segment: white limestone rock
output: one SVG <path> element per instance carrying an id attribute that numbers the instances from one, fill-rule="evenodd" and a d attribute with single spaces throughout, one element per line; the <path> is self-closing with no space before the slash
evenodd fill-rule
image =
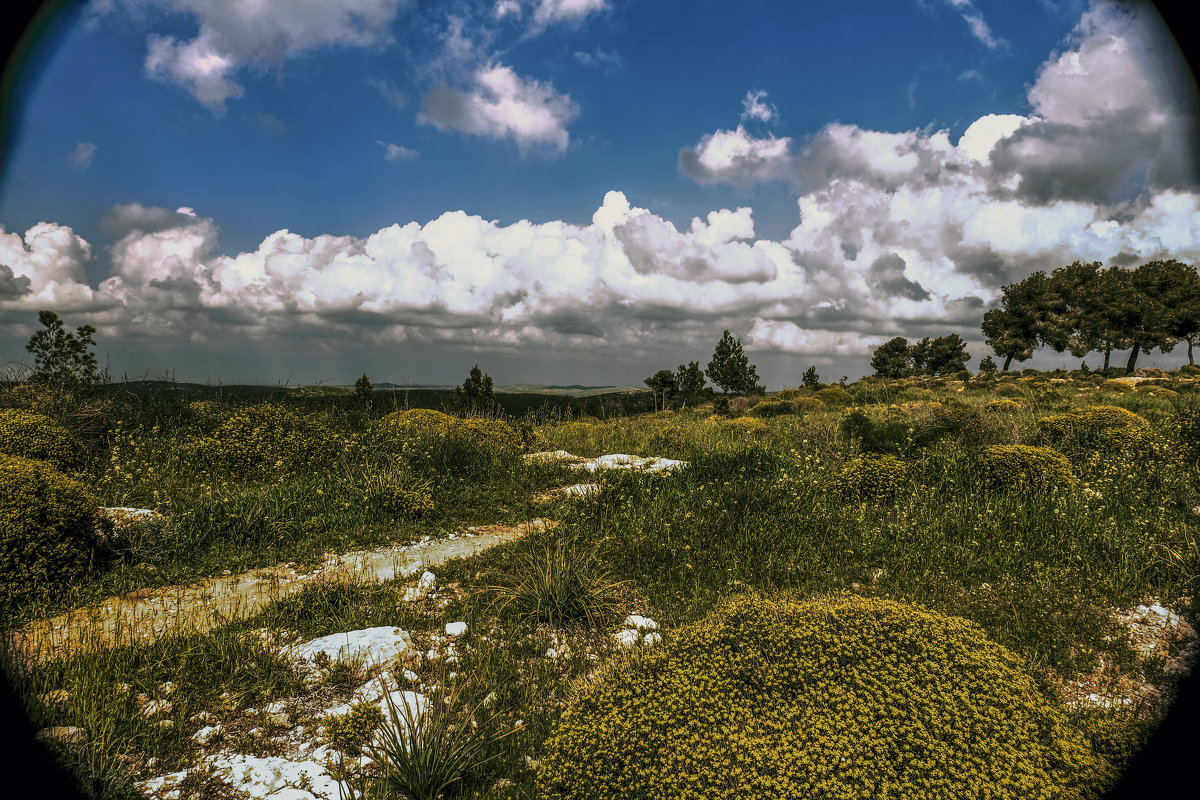
<path id="1" fill-rule="evenodd" d="M 413 643 L 410 635 L 404 630 L 390 626 L 382 626 L 331 635 L 300 643 L 289 649 L 292 659 L 314 661 L 319 653 L 323 653 L 331 660 L 346 660 L 361 661 L 368 668 L 387 666 L 403 656 L 413 651 Z"/>
<path id="2" fill-rule="evenodd" d="M 423 599 L 436 588 L 436 577 L 431 571 L 424 571 L 420 577 L 417 586 L 406 588 L 402 601 L 409 602 L 415 602 Z"/>

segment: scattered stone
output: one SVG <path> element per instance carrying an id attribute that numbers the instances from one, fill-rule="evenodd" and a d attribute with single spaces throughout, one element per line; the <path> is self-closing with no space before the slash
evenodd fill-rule
<path id="1" fill-rule="evenodd" d="M 165 519 L 155 510 L 127 507 L 100 507 L 99 512 L 102 518 L 110 522 L 115 530 L 119 530 L 135 524 L 158 521 Z"/>
<path id="2" fill-rule="evenodd" d="M 656 630 L 658 626 L 655 620 L 639 615 L 634 614 L 628 616 L 624 623 L 626 627 L 633 628 L 640 630 Z"/>
<path id="3" fill-rule="evenodd" d="M 190 739 L 201 746 L 205 746 L 213 742 L 220 737 L 223 732 L 221 725 L 206 726 L 198 730 Z"/>
<path id="4" fill-rule="evenodd" d="M 411 637 L 406 631 L 389 625 L 330 635 L 301 643 L 290 648 L 289 652 L 292 659 L 314 661 L 320 652 L 331 660 L 361 660 L 367 668 L 386 666 L 412 650 L 413 645 Z"/>
<path id="5" fill-rule="evenodd" d="M 143 715 L 147 717 L 170 713 L 173 709 L 173 705 L 170 701 L 163 699 L 150 700 L 143 695 L 139 699 L 140 710 Z M 141 701 L 145 698 L 145 702 Z"/>
<path id="6" fill-rule="evenodd" d="M 295 761 L 280 757 L 261 757 L 239 754 L 219 754 L 203 760 L 203 764 L 211 769 L 219 780 L 234 789 L 254 798 L 270 798 L 274 800 L 336 800 L 339 796 L 339 785 L 323 764 L 316 760 Z M 186 770 L 139 782 L 136 786 L 147 795 L 165 800 L 180 797 L 178 785 L 188 775 Z"/>
<path id="7" fill-rule="evenodd" d="M 82 744 L 87 738 L 86 730 L 80 727 L 72 726 L 52 726 L 40 730 L 34 735 L 37 741 L 46 744 L 56 744 L 66 746 Z"/>
<path id="8" fill-rule="evenodd" d="M 436 576 L 431 572 L 427 570 L 422 573 L 418 582 L 417 586 L 406 588 L 403 600 L 406 602 L 415 602 L 423 599 L 436 588 Z"/>
<path id="9" fill-rule="evenodd" d="M 579 457 L 562 450 L 529 454 L 525 456 L 525 461 L 549 461 L 562 463 L 573 468 L 585 469 L 592 473 L 598 469 L 636 469 L 653 472 L 686 468 L 688 462 L 658 457 L 642 457 L 625 454 L 612 454 L 591 458 Z"/>
<path id="10" fill-rule="evenodd" d="M 468 626 L 464 620 L 445 624 L 445 631 L 448 636 L 456 637 L 464 634 L 467 630 Z"/>
<path id="11" fill-rule="evenodd" d="M 653 619 L 632 613 L 624 621 L 624 629 L 614 634 L 614 638 L 619 646 L 627 648 L 637 645 L 652 646 L 661 642 L 661 635 L 656 632 L 658 625 Z"/>

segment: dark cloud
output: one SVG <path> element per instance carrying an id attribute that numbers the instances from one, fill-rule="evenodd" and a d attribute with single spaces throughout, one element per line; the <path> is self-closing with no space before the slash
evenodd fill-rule
<path id="1" fill-rule="evenodd" d="M 868 273 L 868 282 L 876 289 L 892 297 L 899 297 L 917 301 L 924 301 L 930 298 L 929 292 L 918 283 L 905 277 L 906 261 L 896 253 L 889 253 L 879 257 L 872 263 Z"/>
<path id="2" fill-rule="evenodd" d="M 13 300 L 25 296 L 31 292 L 31 281 L 28 277 L 15 275 L 11 267 L 0 263 L 0 300 Z"/>

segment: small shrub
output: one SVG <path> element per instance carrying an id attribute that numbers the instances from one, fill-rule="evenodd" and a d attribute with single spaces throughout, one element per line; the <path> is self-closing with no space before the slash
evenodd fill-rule
<path id="1" fill-rule="evenodd" d="M 832 488 L 847 500 L 888 500 L 894 498 L 905 482 L 908 471 L 905 462 L 894 456 L 887 454 L 865 453 L 847 463 L 833 480 Z"/>
<path id="2" fill-rule="evenodd" d="M 994 393 L 1002 397 L 1022 397 L 1026 394 L 1023 389 L 1014 383 L 999 383 L 993 390 Z"/>
<path id="3" fill-rule="evenodd" d="M 445 426 L 453 423 L 454 418 L 442 412 L 428 409 L 410 409 L 410 410 L 394 412 L 383 417 L 381 422 L 390 425 L 398 426 L 433 427 Z"/>
<path id="4" fill-rule="evenodd" d="M 722 431 L 729 432 L 737 436 L 755 440 L 764 438 L 770 434 L 770 427 L 760 419 L 742 416 L 731 419 L 724 419 L 718 418 L 718 423 Z"/>
<path id="5" fill-rule="evenodd" d="M 1038 421 L 1038 426 L 1046 440 L 1065 449 L 1108 450 L 1134 453 L 1148 450 L 1151 438 L 1150 424 L 1137 414 L 1116 406 L 1103 405 L 1082 408 L 1067 413 L 1043 418 Z"/>
<path id="6" fill-rule="evenodd" d="M 485 755 L 492 743 L 508 733 L 497 737 L 487 732 L 495 727 L 496 716 L 480 721 L 476 719 L 482 702 L 471 707 L 465 704 L 457 684 L 442 696 L 434 695 L 420 707 L 404 694 L 401 709 L 397 709 L 390 694 L 385 695 L 389 713 L 381 731 L 379 745 L 368 744 L 365 749 L 383 773 L 376 783 L 379 797 L 403 797 L 409 800 L 439 800 L 453 787 L 461 784 L 484 764 L 499 754 Z"/>
<path id="7" fill-rule="evenodd" d="M 540 621 L 559 625 L 571 622 L 585 622 L 589 625 L 595 625 L 616 613 L 618 607 L 616 591 L 620 584 L 610 580 L 593 553 L 579 549 L 560 540 L 549 546 L 540 555 L 525 553 L 518 556 L 516 569 L 503 585 L 493 587 L 500 609 L 514 614 L 524 620 Z"/>
<path id="8" fill-rule="evenodd" d="M 291 473 L 298 469 L 310 469 L 330 460 L 344 447 L 344 442 L 333 432 L 275 404 L 265 403 L 240 410 L 223 422 L 212 434 L 190 442 L 183 447 L 185 458 L 199 467 L 227 472 L 237 478 L 255 478 L 270 474 Z"/>
<path id="9" fill-rule="evenodd" d="M 1025 408 L 1025 404 L 1017 400 L 1010 398 L 1004 398 L 989 402 L 983 407 L 990 412 L 1013 412 L 1021 410 Z"/>
<path id="10" fill-rule="evenodd" d="M 84 485 L 62 474 L 47 463 L 14 456 L 0 455 L 0 608 L 12 607 L 80 583 L 88 572 L 96 543 L 95 530 L 98 505 Z"/>
<path id="11" fill-rule="evenodd" d="M 390 516 L 415 519 L 432 513 L 436 507 L 428 485 L 409 485 L 389 479 L 385 476 L 371 475 L 363 488 L 364 498 L 369 505 Z"/>
<path id="12" fill-rule="evenodd" d="M 384 718 L 381 710 L 377 705 L 366 703 L 355 703 L 348 713 L 330 720 L 326 723 L 325 734 L 332 745 L 349 756 L 359 756 L 365 746 L 369 744 L 375 731 L 383 724 Z"/>
<path id="13" fill-rule="evenodd" d="M 893 601 L 842 595 L 799 602 L 739 597 L 658 647 L 613 663 L 599 678 L 583 685 L 551 734 L 537 778 L 539 795 L 547 800 L 690 797 L 852 800 L 868 796 L 944 800 L 984 796 L 1000 800 L 1089 797 L 1111 772 L 1025 670 L 1019 657 L 990 640 L 976 624 Z"/>
<path id="14" fill-rule="evenodd" d="M 1190 408 L 1178 408 L 1174 422 L 1175 434 L 1181 456 L 1189 463 L 1195 465 L 1200 463 L 1200 406 Z"/>
<path id="15" fill-rule="evenodd" d="M 818 390 L 814 396 L 817 400 L 821 401 L 824 405 L 837 408 L 853 405 L 855 401 L 852 395 L 844 389 L 838 386 L 832 386 Z"/>
<path id="16" fill-rule="evenodd" d="M 1065 456 L 1052 448 L 1021 445 L 995 445 L 983 449 L 980 460 L 987 484 L 993 488 L 1003 490 L 1046 491 L 1054 487 L 1069 488 L 1075 481 L 1070 462 Z"/>
<path id="17" fill-rule="evenodd" d="M 1125 394 L 1134 391 L 1134 387 L 1128 382 L 1115 379 L 1111 379 L 1103 382 L 1101 388 L 1106 391 Z"/>
<path id="18" fill-rule="evenodd" d="M 767 418 L 794 414 L 795 410 L 793 404 L 787 400 L 769 399 L 758 403 L 748 412 L 755 417 L 762 417 Z"/>
<path id="19" fill-rule="evenodd" d="M 86 462 L 87 451 L 83 444 L 60 424 L 51 418 L 26 410 L 9 408 L 0 410 L 0 453 L 31 459 L 50 462 L 60 470 L 75 470 L 81 468 Z"/>

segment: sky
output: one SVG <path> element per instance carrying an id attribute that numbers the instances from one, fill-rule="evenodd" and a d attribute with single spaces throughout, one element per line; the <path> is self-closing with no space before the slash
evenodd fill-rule
<path id="1" fill-rule="evenodd" d="M 853 3 L 683 0 L 94 0 L 63 11 L 23 65 L 0 177 L 0 364 L 30 363 L 24 348 L 41 308 L 58 311 L 69 327 L 95 325 L 98 356 L 113 376 L 221 383 L 348 384 L 365 372 L 377 383 L 456 384 L 478 363 L 498 384 L 636 385 L 659 369 L 709 360 L 724 328 L 739 338 L 768 389 L 795 386 L 811 364 L 826 381 L 869 374 L 872 350 L 896 335 L 912 340 L 957 333 L 968 341 L 974 368 L 988 351 L 978 326 L 1005 284 L 1079 260 L 1131 266 L 1157 259 L 1200 260 L 1199 102 L 1194 78 L 1153 4 L 1078 0 L 859 0 Z M 1139 365 L 1175 366 L 1186 358 L 1181 348 L 1140 358 Z M 1047 352 L 1025 366 L 1076 368 L 1079 360 Z"/>

